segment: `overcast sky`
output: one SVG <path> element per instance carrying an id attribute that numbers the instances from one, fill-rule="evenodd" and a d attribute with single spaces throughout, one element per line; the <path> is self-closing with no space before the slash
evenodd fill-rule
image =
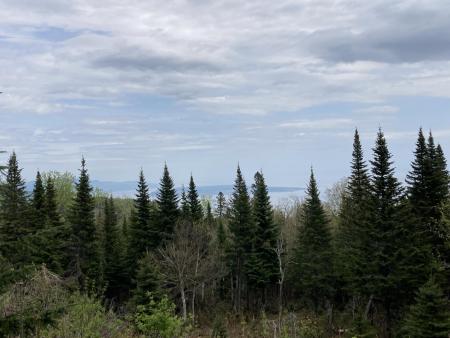
<path id="1" fill-rule="evenodd" d="M 238 161 L 249 182 L 255 170 L 262 169 L 270 185 L 305 186 L 311 164 L 315 169 L 322 188 L 348 174 L 354 127 L 360 128 L 366 157 L 370 158 L 375 135 L 380 125 L 386 132 L 399 177 L 403 179 L 411 159 L 418 128 L 431 129 L 449 156 L 450 139 L 450 4 L 448 0 L 398 1 L 250 0 L 177 1 L 163 0 L 0 0 L 0 92 L 0 149 L 16 150 L 27 180 L 38 170 L 76 171 L 83 153 L 93 178 L 105 180 L 135 180 L 141 165 L 151 183 L 160 179 L 163 163 L 167 162 L 177 184 L 186 183 L 191 171 L 200 185 L 232 183 Z"/>

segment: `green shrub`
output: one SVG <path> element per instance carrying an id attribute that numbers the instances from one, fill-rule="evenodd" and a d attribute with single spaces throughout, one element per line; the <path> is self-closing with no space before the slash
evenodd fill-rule
<path id="1" fill-rule="evenodd" d="M 137 305 L 137 312 L 135 316 L 135 325 L 139 331 L 147 336 L 154 337 L 168 338 L 179 337 L 182 335 L 183 323 L 180 317 L 175 314 L 175 305 L 165 295 L 159 300 L 155 300 L 154 296 L 150 293 L 148 293 L 149 302 L 145 305 Z"/>
<path id="2" fill-rule="evenodd" d="M 48 327 L 40 333 L 40 337 L 53 338 L 65 338 L 88 337 L 92 338 L 109 337 L 114 338 L 127 337 L 131 337 L 132 334 L 125 323 L 117 318 L 113 312 L 105 309 L 99 301 L 84 295 L 76 294 L 71 297 L 70 305 L 67 308 L 65 313 L 62 317 L 58 319 L 54 325 Z"/>

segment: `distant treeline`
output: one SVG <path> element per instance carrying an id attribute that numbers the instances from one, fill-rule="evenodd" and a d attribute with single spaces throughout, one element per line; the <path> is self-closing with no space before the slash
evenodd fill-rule
<path id="1" fill-rule="evenodd" d="M 450 216 L 449 175 L 443 150 L 431 134 L 425 136 L 420 129 L 414 152 L 414 159 L 404 185 L 396 178 L 393 161 L 384 134 L 379 130 L 370 162 L 364 159 L 359 134 L 355 131 L 350 177 L 334 186 L 329 204 L 321 201 L 314 172 L 312 168 L 305 200 L 273 209 L 263 172 L 256 172 L 250 191 L 238 166 L 231 198 L 219 193 L 214 202 L 200 199 L 192 175 L 187 189 L 178 194 L 166 165 L 154 199 L 150 197 L 149 187 L 141 170 L 134 200 L 114 198 L 92 188 L 84 157 L 75 186 L 70 174 L 37 173 L 32 194 L 27 193 L 16 154 L 12 153 L 6 166 L 2 168 L 3 176 L 0 187 L 0 293 L 0 333 L 35 335 L 43 328 L 61 325 L 61 315 L 69 311 L 65 306 L 55 310 L 11 310 L 11 294 L 17 295 L 18 288 L 44 264 L 44 269 L 62 283 L 69 293 L 98 299 L 119 316 L 137 318 L 130 321 L 136 333 L 146 334 L 148 327 L 141 323 L 156 313 L 156 304 L 171 309 L 170 301 L 176 305 L 174 316 L 182 323 L 214 323 L 213 337 L 226 337 L 225 318 L 251 318 L 267 314 L 278 318 L 278 337 L 282 336 L 283 319 L 286 313 L 307 312 L 314 318 L 322 318 L 319 336 L 367 337 L 448 337 L 450 330 Z M 294 337 L 294 333 L 286 331 L 285 337 Z M 264 337 L 260 331 L 252 336 Z"/>

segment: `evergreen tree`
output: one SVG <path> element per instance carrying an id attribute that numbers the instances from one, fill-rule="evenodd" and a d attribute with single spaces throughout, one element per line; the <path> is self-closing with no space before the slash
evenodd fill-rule
<path id="1" fill-rule="evenodd" d="M 190 178 L 188 193 L 187 194 L 187 200 L 189 207 L 190 213 L 190 217 L 192 222 L 197 222 L 202 220 L 203 218 L 203 211 L 202 207 L 196 187 L 195 183 L 194 182 L 192 174 Z"/>
<path id="2" fill-rule="evenodd" d="M 403 329 L 403 336 L 410 338 L 440 338 L 438 337 L 447 338 L 450 333 L 450 315 L 449 304 L 447 298 L 434 280 L 431 277 L 428 282 L 420 288 L 417 294 L 415 304 L 410 309 L 409 313 L 407 314 Z"/>
<path id="3" fill-rule="evenodd" d="M 25 239 L 30 233 L 29 221 L 27 218 L 28 213 L 27 196 L 25 188 L 25 183 L 21 176 L 22 168 L 20 170 L 15 152 L 13 152 L 9 159 L 5 182 L 1 185 L 0 196 L 0 248 L 2 256 L 13 264 L 21 264 L 26 263 L 29 259 L 29 254 L 26 246 Z"/>
<path id="4" fill-rule="evenodd" d="M 140 305 L 147 304 L 148 300 L 148 293 L 150 292 L 154 295 L 158 295 L 159 291 L 159 287 L 160 281 L 158 277 L 158 273 L 156 269 L 156 265 L 150 253 L 148 252 L 138 261 L 138 266 L 136 278 L 136 288 L 133 292 L 133 301 L 134 305 Z"/>
<path id="5" fill-rule="evenodd" d="M 214 217 L 212 213 L 212 210 L 210 201 L 208 200 L 206 204 L 206 211 L 205 220 L 206 224 L 210 226 L 214 225 Z"/>
<path id="6" fill-rule="evenodd" d="M 137 267 L 137 263 L 147 250 L 151 250 L 157 247 L 158 243 L 156 241 L 156 235 L 152 226 L 150 197 L 149 194 L 149 189 L 145 179 L 142 169 L 140 172 L 136 197 L 134 201 L 134 209 L 129 230 L 128 262 L 128 265 L 130 269 L 131 276 L 134 276 Z"/>
<path id="7" fill-rule="evenodd" d="M 102 286 L 103 276 L 101 257 L 101 249 L 95 222 L 94 209 L 94 199 L 92 195 L 92 190 L 86 165 L 85 159 L 82 157 L 79 180 L 76 184 L 76 194 L 70 212 L 70 222 L 72 230 L 71 242 L 72 262 L 74 265 L 74 272 L 80 284 L 81 290 L 87 290 L 92 287 L 97 288 Z"/>
<path id="8" fill-rule="evenodd" d="M 119 233 L 117 222 L 117 216 L 114 201 L 112 196 L 105 199 L 104 204 L 104 248 L 103 246 L 105 257 L 105 281 L 107 285 L 106 295 L 110 298 L 119 295 L 123 292 L 126 285 L 127 275 L 125 271 L 126 267 L 123 260 L 124 259 L 120 244 Z"/>
<path id="9" fill-rule="evenodd" d="M 237 174 L 235 182 L 231 201 L 229 226 L 230 236 L 230 242 L 228 254 L 235 285 L 234 288 L 236 294 L 233 299 L 235 311 L 241 312 L 241 296 L 243 291 L 248 297 L 248 290 L 247 286 L 248 278 L 248 272 L 246 269 L 252 253 L 254 234 L 254 224 L 250 200 L 246 185 L 239 166 L 237 169 Z"/>
<path id="10" fill-rule="evenodd" d="M 190 209 L 187 197 L 184 186 L 182 187 L 181 196 L 181 217 L 185 220 L 189 220 L 190 218 Z"/>
<path id="11" fill-rule="evenodd" d="M 294 251 L 294 271 L 293 279 L 298 291 L 308 300 L 310 301 L 316 311 L 320 309 L 326 301 L 330 299 L 333 294 L 333 274 L 332 259 L 333 255 L 331 241 L 331 236 L 328 221 L 326 215 L 319 197 L 319 192 L 313 171 L 311 170 L 310 181 L 307 190 L 306 196 L 301 215 L 301 227 L 299 230 L 297 241 Z"/>
<path id="12" fill-rule="evenodd" d="M 226 200 L 224 194 L 221 192 L 219 192 L 216 199 L 216 214 L 218 218 L 222 218 L 225 216 L 226 210 Z"/>
<path id="13" fill-rule="evenodd" d="M 421 247 L 417 245 L 418 241 L 416 226 L 409 218 L 410 213 L 404 202 L 402 190 L 400 184 L 394 175 L 394 168 L 384 135 L 380 129 L 378 134 L 374 150 L 374 158 L 372 162 L 372 176 L 371 180 L 372 192 L 372 206 L 370 210 L 371 215 L 370 238 L 366 243 L 367 251 L 371 253 L 371 258 L 365 270 L 367 276 L 366 281 L 366 289 L 373 297 L 383 310 L 386 323 L 385 332 L 387 336 L 391 336 L 391 321 L 395 314 L 410 298 L 419 283 L 423 283 L 424 269 L 424 263 L 427 259 Z"/>
<path id="14" fill-rule="evenodd" d="M 40 172 L 38 170 L 36 177 L 32 195 L 31 204 L 30 208 L 32 232 L 35 233 L 44 228 L 46 223 L 45 202 L 45 191 L 44 186 Z"/>
<path id="15" fill-rule="evenodd" d="M 365 278 L 371 275 L 362 273 L 371 259 L 365 243 L 371 240 L 368 233 L 369 225 L 370 196 L 370 184 L 367 166 L 364 160 L 362 148 L 358 131 L 356 129 L 354 137 L 353 149 L 351 167 L 351 174 L 344 194 L 343 201 L 339 217 L 339 230 L 337 236 L 337 251 L 336 270 L 347 293 L 354 297 L 358 296 L 364 292 L 366 282 Z"/>
<path id="16" fill-rule="evenodd" d="M 178 203 L 178 199 L 175 187 L 172 178 L 171 179 L 167 166 L 165 164 L 163 176 L 161 180 L 157 195 L 156 201 L 158 206 L 158 234 L 160 235 L 160 239 L 165 241 L 172 238 L 173 233 L 175 225 L 179 217 Z"/>
<path id="17" fill-rule="evenodd" d="M 52 177 L 48 177 L 45 187 L 45 205 L 44 205 L 46 225 L 44 231 L 45 248 L 46 257 L 45 261 L 49 269 L 55 273 L 62 274 L 68 266 L 70 258 L 68 252 L 70 237 L 70 228 L 62 222 L 61 217 L 58 211 L 58 207 L 56 199 L 56 193 Z"/>
<path id="18" fill-rule="evenodd" d="M 255 284 L 258 288 L 265 288 L 271 283 L 277 281 L 278 271 L 278 261 L 275 250 L 279 236 L 279 229 L 273 219 L 273 212 L 267 187 L 262 173 L 258 172 L 254 175 L 253 194 L 253 218 L 255 223 L 254 238 L 254 246 L 249 270 L 251 271 L 249 276 L 251 283 Z"/>

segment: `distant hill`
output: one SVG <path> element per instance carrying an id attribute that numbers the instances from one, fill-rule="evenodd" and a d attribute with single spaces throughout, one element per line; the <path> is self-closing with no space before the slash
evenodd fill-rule
<path id="1" fill-rule="evenodd" d="M 133 197 L 136 190 L 137 182 L 133 181 L 110 181 L 92 180 L 92 186 L 105 192 L 110 193 L 117 197 Z M 277 201 L 280 199 L 293 196 L 295 197 L 299 197 L 303 196 L 304 188 L 300 187 L 288 187 L 274 186 L 268 188 L 273 201 Z M 223 192 L 225 196 L 230 196 L 233 191 L 233 185 L 211 185 L 209 186 L 198 186 L 197 189 L 200 196 L 209 197 L 215 197 L 219 192 Z M 150 192 L 153 197 L 156 195 L 157 186 L 153 184 L 150 184 Z M 27 182 L 27 190 L 32 192 L 34 182 Z M 181 187 L 177 188 L 177 190 L 180 194 L 181 191 Z"/>

